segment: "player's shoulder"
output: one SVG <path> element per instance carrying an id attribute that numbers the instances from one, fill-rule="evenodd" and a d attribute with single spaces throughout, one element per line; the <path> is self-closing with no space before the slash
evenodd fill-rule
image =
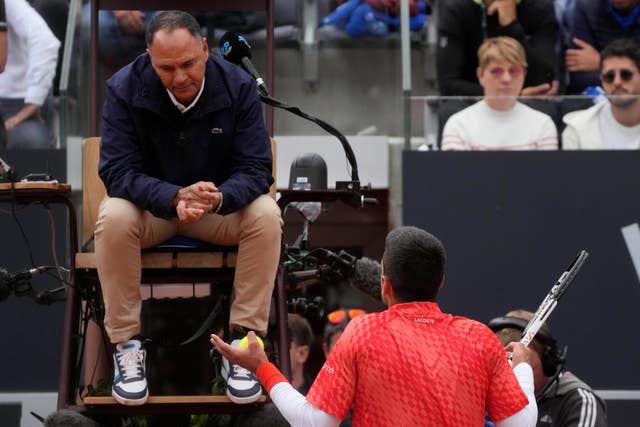
<path id="1" fill-rule="evenodd" d="M 481 322 L 473 319 L 462 316 L 452 316 L 450 322 L 450 326 L 452 329 L 459 330 L 469 335 L 472 335 L 478 338 L 488 337 L 492 338 L 496 338 L 495 335 L 488 326 Z"/>
<path id="2" fill-rule="evenodd" d="M 353 318 L 346 327 L 356 330 L 359 330 L 378 326 L 383 324 L 387 322 L 389 318 L 388 310 L 384 310 L 386 311 L 368 313 L 364 315 Z"/>
<path id="3" fill-rule="evenodd" d="M 457 315 L 450 315 L 450 321 L 457 326 L 464 327 L 483 329 L 485 328 L 488 329 L 486 325 L 476 320 L 472 319 L 468 317 Z"/>
<path id="4" fill-rule="evenodd" d="M 390 321 L 391 317 L 387 309 L 386 311 L 368 313 L 364 315 L 353 318 L 347 325 L 343 333 L 344 337 L 350 337 L 350 339 L 359 339 L 368 336 L 377 335 Z"/>

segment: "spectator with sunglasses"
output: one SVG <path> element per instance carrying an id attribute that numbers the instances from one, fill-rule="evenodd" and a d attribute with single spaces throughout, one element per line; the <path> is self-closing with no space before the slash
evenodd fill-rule
<path id="1" fill-rule="evenodd" d="M 518 41 L 510 37 L 497 37 L 484 40 L 477 53 L 479 65 L 476 72 L 478 79 L 484 90 L 484 99 L 452 115 L 447 121 L 444 127 L 441 146 L 443 150 L 472 150 L 476 151 L 497 150 L 555 150 L 558 146 L 557 131 L 551 117 L 517 101 L 517 97 L 523 86 L 527 69 L 527 62 L 524 49 Z"/>
<path id="2" fill-rule="evenodd" d="M 348 324 L 352 319 L 367 314 L 365 310 L 357 308 L 353 308 L 351 309 L 341 309 L 333 311 L 327 315 L 327 320 L 328 322 L 325 327 L 322 347 L 325 358 L 327 358 Z"/>
<path id="3" fill-rule="evenodd" d="M 567 114 L 563 117 L 566 127 L 562 134 L 563 148 L 569 150 L 583 149 L 587 150 L 606 149 L 640 149 L 640 101 L 638 97 L 640 93 L 640 42 L 629 38 L 615 40 L 605 47 L 601 54 L 600 69 L 600 76 L 603 88 L 609 102 L 601 102 L 585 110 L 575 111 Z"/>
<path id="4" fill-rule="evenodd" d="M 290 424 L 297 426 L 337 426 L 353 407 L 353 426 L 453 426 L 483 425 L 485 410 L 498 426 L 535 426 L 537 411 L 533 389 L 532 361 L 521 343 L 512 343 L 506 349 L 513 355 L 513 369 L 509 366 L 505 351 L 494 333 L 483 324 L 466 318 L 443 313 L 435 300 L 444 283 L 445 249 L 436 237 L 419 228 L 406 226 L 394 229 L 387 235 L 381 267 L 381 297 L 388 310 L 357 317 L 350 321 L 318 375 L 306 398 L 296 391 L 273 364 L 269 363 L 253 332 L 249 333 L 248 349 L 233 348 L 213 334 L 210 341 L 224 357 L 256 373 L 275 404 Z"/>

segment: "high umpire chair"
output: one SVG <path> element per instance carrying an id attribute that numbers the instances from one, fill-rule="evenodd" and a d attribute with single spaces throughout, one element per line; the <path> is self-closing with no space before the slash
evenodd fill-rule
<path id="1" fill-rule="evenodd" d="M 94 297 L 100 288 L 97 276 L 94 254 L 86 247 L 75 255 L 75 266 L 71 273 L 71 280 L 74 286 L 69 294 L 61 366 L 58 408 L 69 408 L 81 411 L 98 411 L 125 414 L 133 409 L 112 404 L 107 398 L 80 398 L 79 389 L 83 354 L 99 359 L 101 337 L 97 323 L 82 321 L 88 318 L 100 319 L 102 315 L 100 302 Z M 132 10 L 165 10 L 174 9 L 208 11 L 264 11 L 266 22 L 266 54 L 265 75 L 268 86 L 273 88 L 274 16 L 274 0 L 217 0 L 213 3 L 200 0 L 91 0 L 90 61 L 90 99 L 89 132 L 94 135 L 98 133 L 99 93 L 98 52 L 99 48 L 98 31 L 98 11 L 103 10 L 127 9 Z M 228 249 L 200 252 L 187 252 L 176 250 L 157 252 L 150 251 L 142 254 L 142 282 L 155 283 L 161 278 L 166 281 L 185 281 L 183 275 L 188 273 L 199 282 L 215 283 L 228 280 L 233 274 L 236 256 L 235 252 Z M 97 173 L 99 153 L 99 138 L 89 138 L 83 148 L 83 200 L 82 243 L 90 242 L 99 206 L 105 191 Z M 230 412 L 239 405 L 234 405 L 221 396 L 152 396 L 142 408 L 154 408 L 155 412 Z M 276 326 L 278 327 L 277 350 L 288 349 L 287 309 L 283 267 L 279 266 L 274 293 Z M 271 107 L 265 110 L 267 130 L 273 135 L 273 113 Z M 280 367 L 286 375 L 290 374 L 290 363 L 288 357 L 280 357 Z M 108 366 L 112 362 L 103 360 Z"/>
<path id="2" fill-rule="evenodd" d="M 66 350 L 63 365 L 71 366 L 69 375 L 61 380 L 58 407 L 73 409 L 82 412 L 126 415 L 164 413 L 205 413 L 246 411 L 248 405 L 235 405 L 224 395 L 151 395 L 144 406 L 128 407 L 116 404 L 112 396 L 88 396 L 80 391 L 80 384 L 86 382 L 98 365 L 102 364 L 103 371 L 109 368 L 112 362 L 105 357 L 105 334 L 101 324 L 103 310 L 94 254 L 91 250 L 93 232 L 97 218 L 99 204 L 107 192 L 97 173 L 98 169 L 100 138 L 96 137 L 84 140 L 83 156 L 82 251 L 75 254 L 75 266 L 74 289 L 80 298 L 74 298 L 76 316 L 70 330 L 64 331 L 70 335 L 71 348 Z M 215 247 L 211 245 L 186 251 L 180 245 L 176 247 L 163 247 L 158 250 L 145 250 L 142 254 L 142 283 L 150 285 L 164 283 L 194 284 L 206 283 L 211 287 L 229 285 L 233 279 L 237 247 Z M 280 265 L 277 274 L 273 302 L 277 340 L 277 358 L 283 371 L 289 374 L 288 340 L 286 294 L 283 271 Z M 222 312 L 225 323 L 228 319 L 228 306 L 224 304 L 227 309 Z M 275 145 L 272 139 L 272 149 L 275 169 Z M 275 196 L 275 182 L 270 189 L 270 195 Z M 263 396 L 254 407 L 265 401 Z"/>

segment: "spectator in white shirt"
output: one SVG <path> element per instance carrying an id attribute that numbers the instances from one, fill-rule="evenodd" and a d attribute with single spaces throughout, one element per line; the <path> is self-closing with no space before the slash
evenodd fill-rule
<path id="1" fill-rule="evenodd" d="M 55 72 L 60 43 L 53 34 L 41 16 L 24 0 L 4 0 L 6 9 L 8 50 L 7 61 L 4 72 L 0 74 L 0 116 L 7 131 L 7 148 L 47 148 L 53 143 L 49 132 L 39 113 L 51 89 Z"/>

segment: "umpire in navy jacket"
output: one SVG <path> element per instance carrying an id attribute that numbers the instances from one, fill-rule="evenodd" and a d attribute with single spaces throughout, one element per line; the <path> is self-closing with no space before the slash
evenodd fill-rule
<path id="1" fill-rule="evenodd" d="M 111 394 L 123 405 L 141 405 L 147 400 L 148 392 L 145 371 L 145 352 L 140 337 L 140 250 L 162 243 L 176 234 L 222 245 L 239 245 L 230 318 L 231 340 L 238 340 L 248 328 L 266 334 L 272 291 L 279 258 L 282 220 L 278 206 L 267 193 L 272 182 L 272 156 L 255 82 L 240 68 L 210 53 L 197 21 L 186 12 L 168 11 L 155 16 L 146 31 L 147 51 L 108 80 L 104 107 L 99 172 L 109 194 L 100 207 L 95 234 L 96 262 L 105 304 L 105 327 L 114 348 L 115 377 Z M 236 403 L 251 403 L 262 394 L 254 375 L 225 361 L 223 375 L 227 375 L 227 395 Z"/>

